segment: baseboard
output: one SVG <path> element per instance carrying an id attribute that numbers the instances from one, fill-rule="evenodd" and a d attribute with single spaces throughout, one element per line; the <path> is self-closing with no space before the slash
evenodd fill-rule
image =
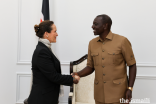
<path id="1" fill-rule="evenodd" d="M 59 102 L 59 104 L 68 104 L 68 102 Z"/>
<path id="2" fill-rule="evenodd" d="M 58 104 L 68 104 L 68 102 L 61 102 Z M 16 104 L 23 104 L 23 102 L 16 102 Z M 137 103 L 129 103 L 132 104 L 139 104 Z M 147 103 L 150 104 L 156 104 L 156 103 Z M 144 103 L 142 103 L 142 104 L 146 104 Z M 141 103 L 140 103 L 140 104 L 141 104 Z"/>
<path id="3" fill-rule="evenodd" d="M 16 104 L 25 104 L 22 102 L 16 102 Z"/>
<path id="4" fill-rule="evenodd" d="M 68 102 L 61 102 L 58 104 L 68 104 Z M 16 104 L 25 104 L 22 102 L 16 102 Z"/>

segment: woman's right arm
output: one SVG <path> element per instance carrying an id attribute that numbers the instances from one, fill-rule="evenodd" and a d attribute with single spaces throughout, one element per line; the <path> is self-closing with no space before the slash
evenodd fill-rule
<path id="1" fill-rule="evenodd" d="M 59 73 L 57 73 L 56 68 L 55 70 L 54 64 L 51 60 L 51 56 L 47 50 L 46 49 L 42 49 L 39 53 L 37 59 L 37 65 L 40 71 L 52 82 L 63 85 L 71 86 L 73 83 L 73 81 L 75 84 L 75 80 L 74 82 L 73 80 L 73 79 L 72 75 L 63 75 Z"/>

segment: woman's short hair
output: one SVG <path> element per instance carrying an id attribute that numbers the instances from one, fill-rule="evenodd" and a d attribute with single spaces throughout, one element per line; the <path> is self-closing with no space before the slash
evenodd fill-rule
<path id="1" fill-rule="evenodd" d="M 42 22 L 38 25 L 36 25 L 35 24 L 34 29 L 36 33 L 36 36 L 40 37 L 38 38 L 43 38 L 44 33 L 46 32 L 50 33 L 52 29 L 52 27 L 51 26 L 55 23 L 52 21 L 46 20 Z"/>

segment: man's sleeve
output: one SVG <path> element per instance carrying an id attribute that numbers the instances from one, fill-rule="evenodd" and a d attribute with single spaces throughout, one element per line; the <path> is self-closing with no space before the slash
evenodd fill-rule
<path id="1" fill-rule="evenodd" d="M 135 64 L 136 62 L 133 52 L 131 45 L 131 44 L 127 38 L 125 38 L 122 42 L 122 53 L 125 60 L 127 64 L 127 66 L 130 66 Z"/>
<path id="2" fill-rule="evenodd" d="M 93 60 L 91 56 L 91 42 L 89 42 L 88 48 L 88 52 L 87 65 L 88 66 L 92 68 L 94 68 Z"/>

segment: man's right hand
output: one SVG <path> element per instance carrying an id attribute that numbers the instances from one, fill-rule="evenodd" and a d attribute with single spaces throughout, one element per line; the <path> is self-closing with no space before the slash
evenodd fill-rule
<path id="1" fill-rule="evenodd" d="M 74 77 L 75 75 L 79 76 L 77 72 L 74 72 L 70 74 Z"/>
<path id="2" fill-rule="evenodd" d="M 76 76 L 78 76 L 80 79 L 80 77 L 84 77 L 94 72 L 95 69 L 88 66 L 85 67 L 85 68 L 78 72 L 75 72 L 71 73 L 71 74 L 73 78 Z M 74 82 L 76 83 L 77 84 L 79 80 L 78 80 Z"/>
<path id="3" fill-rule="evenodd" d="M 73 76 L 73 83 L 76 84 L 79 82 L 80 78 L 78 75 L 74 75 L 70 74 Z"/>

